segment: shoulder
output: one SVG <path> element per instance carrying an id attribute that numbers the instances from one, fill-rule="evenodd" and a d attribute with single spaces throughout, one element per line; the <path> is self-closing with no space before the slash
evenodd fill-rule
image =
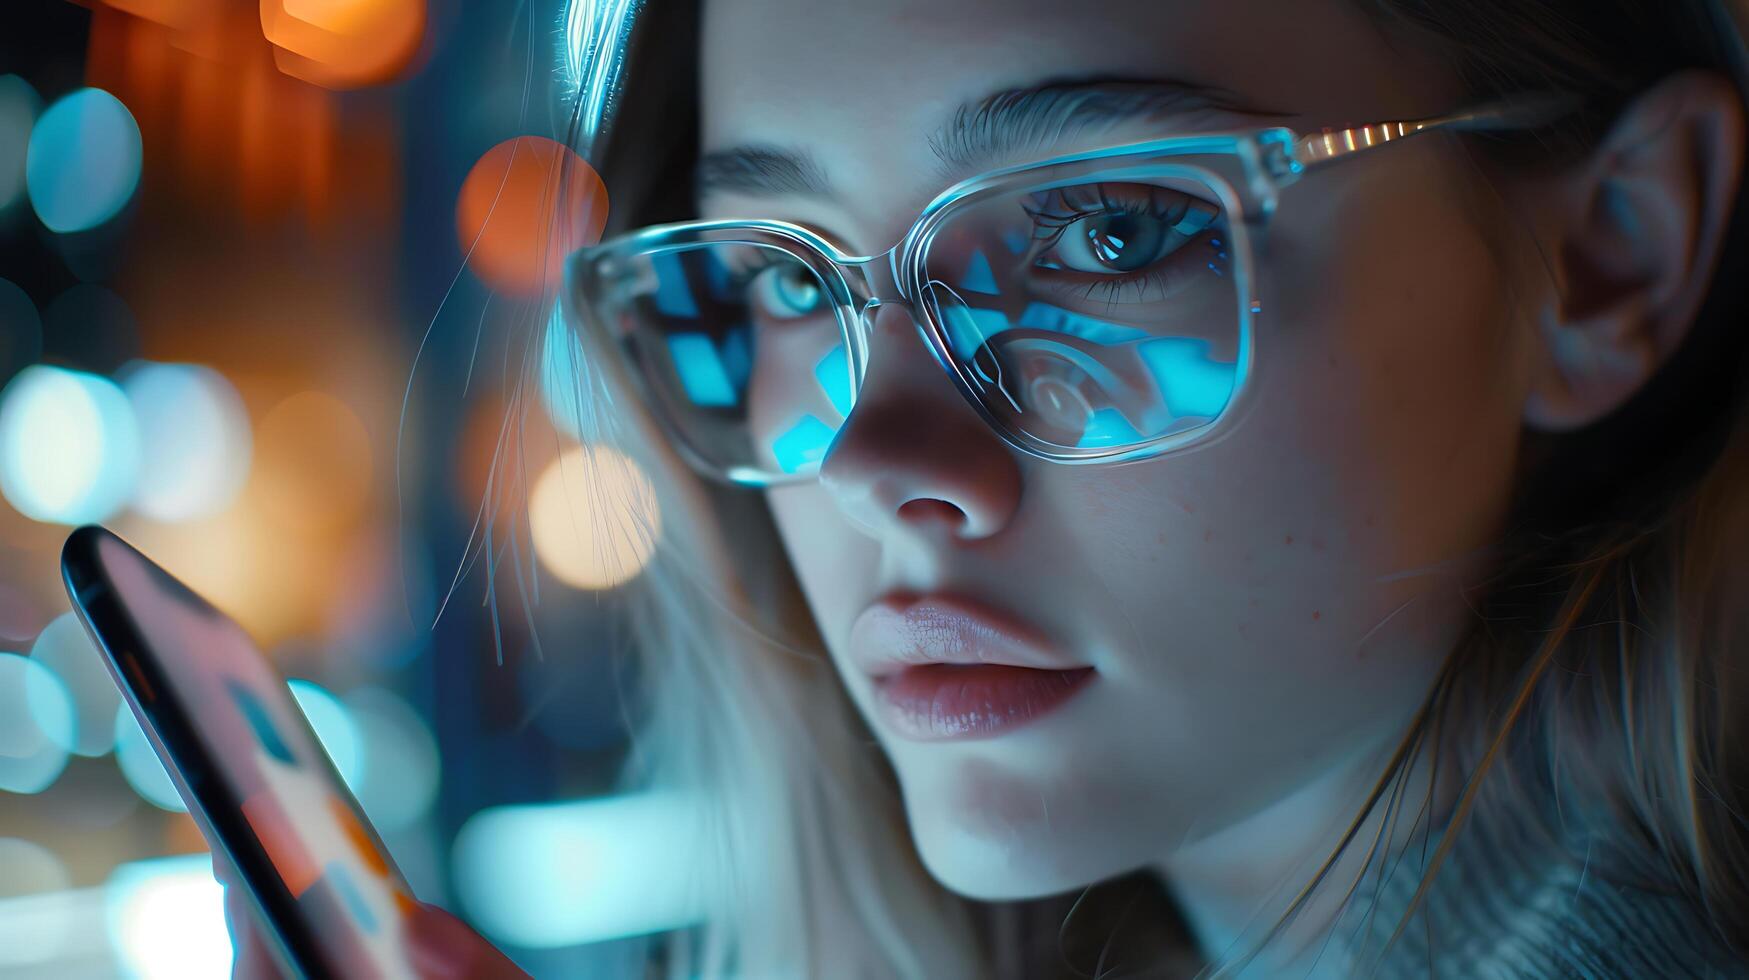
<path id="1" fill-rule="evenodd" d="M 1697 905 L 1676 891 L 1625 881 L 1595 843 L 1565 844 L 1534 838 L 1518 829 L 1494 827 L 1460 835 L 1419 909 L 1381 961 L 1383 976 L 1440 976 L 1609 980 L 1616 978 L 1749 978 L 1749 962 L 1734 952 Z M 1374 933 L 1389 939 L 1420 882 L 1419 870 L 1400 869 L 1380 890 Z"/>

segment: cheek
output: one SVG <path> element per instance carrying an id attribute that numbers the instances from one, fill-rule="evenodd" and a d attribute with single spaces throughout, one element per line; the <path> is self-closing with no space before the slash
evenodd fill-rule
<path id="1" fill-rule="evenodd" d="M 1273 475 L 1323 499 L 1344 530 L 1393 570 L 1407 570 L 1479 545 L 1494 533 L 1510 490 L 1531 354 L 1507 300 L 1504 273 L 1468 208 L 1471 191 L 1432 158 L 1424 168 L 1402 160 L 1350 188 L 1308 202 L 1296 221 L 1283 222 L 1280 260 L 1269 270 L 1278 320 L 1259 326 L 1257 441 L 1280 460 Z"/>
<path id="2" fill-rule="evenodd" d="M 816 482 L 767 490 L 768 503 L 787 555 L 815 620 L 830 650 L 843 650 L 851 623 L 876 592 L 881 555 L 877 543 L 848 524 L 829 494 Z"/>

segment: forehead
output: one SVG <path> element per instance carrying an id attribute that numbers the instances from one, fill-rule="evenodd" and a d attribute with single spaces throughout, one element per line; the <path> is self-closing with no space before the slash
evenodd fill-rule
<path id="1" fill-rule="evenodd" d="M 702 71 L 703 147 L 708 151 L 750 145 L 805 151 L 837 186 L 893 186 L 896 175 L 939 172 L 928 141 L 959 108 L 996 92 L 1079 78 L 1172 79 L 1229 91 L 1242 103 L 1281 114 L 1275 122 L 1311 127 L 1428 114 L 1449 109 L 1459 97 L 1455 80 L 1413 45 L 1387 36 L 1354 0 L 1113 0 L 1091 5 L 1052 0 L 706 0 Z"/>

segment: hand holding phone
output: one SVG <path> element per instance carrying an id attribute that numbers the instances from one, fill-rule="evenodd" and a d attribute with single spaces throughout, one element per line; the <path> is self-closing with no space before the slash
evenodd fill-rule
<path id="1" fill-rule="evenodd" d="M 244 906 L 248 915 L 228 914 L 239 946 L 239 971 L 265 969 L 261 950 L 268 951 L 278 975 L 347 978 L 510 977 L 524 975 L 508 959 L 449 914 L 417 901 L 293 699 L 285 682 L 236 624 L 121 539 L 101 527 L 84 527 L 72 533 L 62 551 L 63 578 L 75 608 L 214 853 L 215 871 L 227 880 L 227 913 Z"/>
<path id="2" fill-rule="evenodd" d="M 492 944 L 450 913 L 434 905 L 421 904 L 411 915 L 407 936 L 421 980 L 507 980 L 526 977 L 525 973 Z M 235 870 L 225 870 L 223 862 L 215 858 L 215 872 L 225 888 L 225 912 L 235 951 L 232 980 L 286 980 L 290 976 L 282 970 L 271 949 L 271 943 L 259 930 L 244 887 Z"/>

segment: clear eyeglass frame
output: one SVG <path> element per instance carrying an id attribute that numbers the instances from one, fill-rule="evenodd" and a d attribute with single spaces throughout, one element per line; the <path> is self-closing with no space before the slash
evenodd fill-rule
<path id="1" fill-rule="evenodd" d="M 852 398 L 860 393 L 869 359 L 874 316 L 883 305 L 904 305 L 930 351 L 967 402 L 1014 451 L 1045 461 L 1075 465 L 1106 464 L 1161 457 L 1218 439 L 1243 415 L 1253 389 L 1250 380 L 1257 355 L 1255 321 L 1261 313 L 1255 258 L 1284 190 L 1316 171 L 1420 134 L 1443 131 L 1508 132 L 1546 126 L 1573 111 L 1573 99 L 1552 95 L 1528 97 L 1438 117 L 1377 123 L 1305 134 L 1284 127 L 1176 136 L 1097 149 L 996 170 L 955 184 L 937 196 L 893 247 L 878 254 L 855 256 L 807 227 L 772 219 L 682 221 L 640 229 L 580 250 L 569 259 L 563 300 L 567 319 L 574 327 L 594 332 L 600 349 L 619 349 L 612 336 L 616 299 L 637 258 L 719 244 L 760 246 L 783 252 L 815 274 L 837 319 L 852 376 Z M 1237 364 L 1231 397 L 1212 423 L 1127 446 L 1071 448 L 1046 442 L 1002 420 L 986 402 L 963 360 L 955 355 L 947 326 L 924 296 L 931 283 L 925 260 L 939 231 L 963 209 L 1019 189 L 1068 185 L 1093 178 L 1107 182 L 1158 172 L 1195 157 L 1200 180 L 1219 198 L 1232 264 L 1238 328 Z M 640 365 L 629 364 L 629 373 L 678 453 L 704 476 L 741 486 L 766 487 L 812 481 L 818 472 L 784 473 L 762 466 L 718 464 L 664 413 Z"/>

